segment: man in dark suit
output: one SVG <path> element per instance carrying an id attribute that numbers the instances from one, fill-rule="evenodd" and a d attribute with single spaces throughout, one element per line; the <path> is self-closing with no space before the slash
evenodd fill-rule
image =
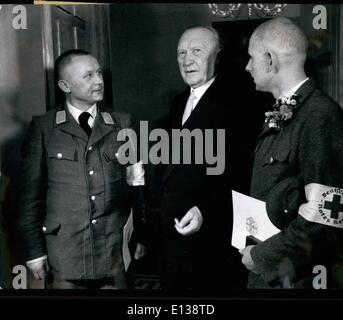
<path id="1" fill-rule="evenodd" d="M 58 76 L 58 85 L 65 95 L 65 103 L 41 116 L 34 117 L 31 123 L 23 145 L 21 187 L 19 202 L 20 211 L 18 224 L 22 238 L 27 265 L 37 279 L 45 278 L 49 269 L 48 285 L 52 288 L 73 289 L 91 289 L 106 288 L 125 289 L 127 285 L 122 251 L 123 237 L 123 228 L 129 216 L 132 203 L 132 193 L 144 183 L 144 172 L 139 163 L 127 166 L 120 163 L 121 154 L 119 148 L 123 142 L 119 141 L 118 134 L 120 130 L 131 126 L 129 114 L 114 112 L 99 105 L 103 98 L 104 86 L 102 71 L 97 60 L 87 52 L 82 50 L 71 50 L 64 53 L 57 59 L 55 70 Z"/>
<path id="2" fill-rule="evenodd" d="M 257 90 L 271 92 L 277 100 L 271 112 L 267 112 L 264 128 L 257 141 L 251 187 L 251 196 L 266 202 L 266 208 L 270 219 L 281 231 L 263 242 L 248 246 L 241 251 L 243 264 L 250 270 L 248 286 L 252 288 L 312 288 L 343 287 L 342 276 L 343 194 L 343 111 L 337 103 L 317 88 L 313 80 L 307 78 L 304 69 L 307 47 L 307 39 L 298 26 L 286 18 L 276 18 L 262 24 L 254 31 L 249 43 L 250 60 L 245 68 L 253 77 Z"/>
<path id="3" fill-rule="evenodd" d="M 170 154 L 177 153 L 180 149 L 181 159 L 181 164 L 171 163 L 165 166 L 163 173 L 159 175 L 162 179 L 161 184 L 160 214 L 161 278 L 162 288 L 169 290 L 192 290 L 208 294 L 210 290 L 217 292 L 221 289 L 228 290 L 238 287 L 241 279 L 241 274 L 236 274 L 239 270 L 239 257 L 230 245 L 232 216 L 230 189 L 227 162 L 227 131 L 224 131 L 225 145 L 220 145 L 218 138 L 220 134 L 217 129 L 226 129 L 227 123 L 227 100 L 223 100 L 221 91 L 217 82 L 215 72 L 218 55 L 221 49 L 219 36 L 216 30 L 210 27 L 197 26 L 188 29 L 183 33 L 178 43 L 177 56 L 181 76 L 189 88 L 174 99 L 170 113 L 169 129 L 201 133 L 205 139 L 206 129 L 213 129 L 215 135 L 204 143 L 204 148 L 213 147 L 218 156 L 223 162 L 222 170 L 214 174 L 207 171 L 209 165 L 205 160 L 201 163 L 196 163 L 196 157 L 203 153 L 193 143 L 189 149 L 184 150 L 185 138 L 182 142 L 179 149 L 175 145 L 171 145 Z M 182 162 L 183 157 L 188 154 L 191 159 L 190 163 Z"/>

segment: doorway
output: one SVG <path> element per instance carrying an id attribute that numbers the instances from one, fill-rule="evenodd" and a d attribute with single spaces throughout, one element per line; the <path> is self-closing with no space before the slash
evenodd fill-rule
<path id="1" fill-rule="evenodd" d="M 249 59 L 248 50 L 249 40 L 251 35 L 255 28 L 267 19 L 259 19 L 257 20 L 247 20 L 235 21 L 215 22 L 211 25 L 220 33 L 223 47 L 220 58 L 217 71 L 219 81 L 222 87 L 222 91 L 226 93 L 230 101 L 229 106 L 232 110 L 230 113 L 232 119 L 228 119 L 229 123 L 228 130 L 231 130 L 232 138 L 230 142 L 231 148 L 230 159 L 231 169 L 232 189 L 249 195 L 253 158 L 253 154 L 255 147 L 256 138 L 262 130 L 265 115 L 263 114 L 273 106 L 274 98 L 270 93 L 260 92 L 256 91 L 254 82 L 251 76 L 245 69 Z"/>

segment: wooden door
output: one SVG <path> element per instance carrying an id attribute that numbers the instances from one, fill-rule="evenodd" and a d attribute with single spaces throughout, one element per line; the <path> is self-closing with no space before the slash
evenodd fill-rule
<path id="1" fill-rule="evenodd" d="M 52 6 L 52 32 L 53 42 L 54 56 L 57 57 L 62 53 L 68 50 L 77 48 L 78 49 L 90 50 L 89 39 L 89 28 L 87 20 L 87 14 L 82 17 L 77 16 L 79 10 L 76 10 L 77 6 L 74 5 L 70 6 Z"/>
<path id="2" fill-rule="evenodd" d="M 54 72 L 54 62 L 59 55 L 68 50 L 73 49 L 81 49 L 89 51 L 96 57 L 103 68 L 105 75 L 110 73 L 109 41 L 107 5 L 87 5 L 75 5 L 43 6 L 43 53 L 45 62 L 47 77 L 47 105 L 49 109 L 61 102 L 61 94 L 55 83 Z M 106 82 L 105 78 L 105 92 L 104 101 L 106 105 L 110 105 L 112 99 L 111 82 Z"/>

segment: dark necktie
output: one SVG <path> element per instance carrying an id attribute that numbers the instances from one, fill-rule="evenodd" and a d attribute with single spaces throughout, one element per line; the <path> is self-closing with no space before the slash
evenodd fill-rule
<path id="1" fill-rule="evenodd" d="M 91 115 L 87 112 L 83 112 L 79 117 L 79 121 L 81 128 L 85 131 L 88 136 L 89 137 L 90 137 L 92 130 L 88 123 L 88 120 Z"/>

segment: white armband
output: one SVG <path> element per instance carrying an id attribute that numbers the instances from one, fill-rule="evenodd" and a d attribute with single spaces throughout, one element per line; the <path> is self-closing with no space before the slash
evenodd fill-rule
<path id="1" fill-rule="evenodd" d="M 311 183 L 305 186 L 305 190 L 306 198 L 308 202 L 301 205 L 299 209 L 299 213 L 302 217 L 308 221 L 342 229 L 343 227 L 343 189 L 332 186 L 328 186 L 315 183 Z"/>
<path id="2" fill-rule="evenodd" d="M 43 255 L 45 256 L 42 256 L 38 258 L 33 259 L 28 261 L 26 261 L 26 265 L 29 266 L 30 266 L 34 265 L 43 260 L 46 260 L 47 259 L 47 255 Z"/>
<path id="3" fill-rule="evenodd" d="M 141 186 L 145 185 L 145 180 L 144 175 L 145 173 L 142 160 L 137 163 L 129 166 L 126 169 L 126 180 L 129 186 Z"/>

